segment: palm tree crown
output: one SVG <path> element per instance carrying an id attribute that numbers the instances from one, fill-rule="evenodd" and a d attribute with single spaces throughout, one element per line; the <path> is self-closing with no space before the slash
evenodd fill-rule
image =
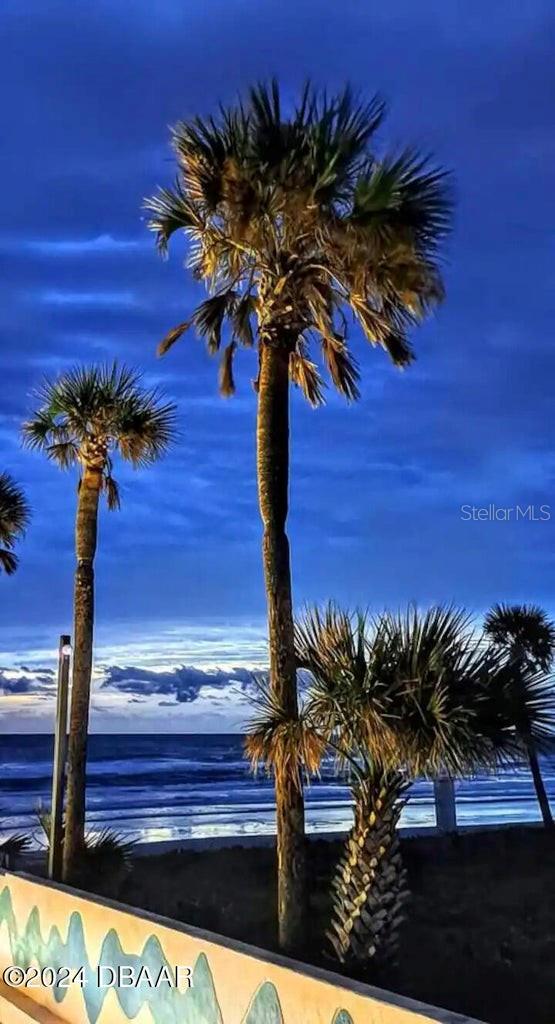
<path id="1" fill-rule="evenodd" d="M 470 619 L 459 609 L 437 607 L 423 613 L 412 607 L 404 614 L 384 613 L 372 622 L 364 615 L 352 615 L 331 604 L 324 609 L 312 608 L 296 626 L 296 648 L 299 667 L 308 671 L 310 680 L 295 737 L 288 734 L 280 710 L 266 688 L 257 699 L 258 714 L 248 730 L 247 751 L 254 761 L 261 759 L 272 765 L 286 751 L 291 760 L 296 749 L 299 768 L 312 772 L 328 747 L 335 752 L 342 767 L 359 775 L 372 775 L 377 768 L 387 772 L 403 770 L 410 779 L 420 775 L 433 776 L 442 768 L 455 775 L 467 774 L 479 766 L 491 766 L 514 754 L 515 742 L 509 719 L 495 693 L 505 680 L 506 670 L 504 660 L 485 648 L 473 632 Z"/>
<path id="2" fill-rule="evenodd" d="M 512 656 L 522 656 L 536 668 L 546 671 L 551 667 L 555 653 L 555 624 L 541 607 L 534 605 L 509 605 L 501 603 L 494 606 L 486 616 L 484 624 L 485 631 L 495 645 L 503 649 Z"/>
<path id="3" fill-rule="evenodd" d="M 470 618 L 460 609 L 437 607 L 422 613 L 412 606 L 404 613 L 384 613 L 371 623 L 362 615 L 353 617 L 332 605 L 322 611 L 312 610 L 297 627 L 296 643 L 299 660 L 310 671 L 313 681 L 310 700 L 313 716 L 340 733 L 342 745 L 356 752 L 356 756 L 389 770 L 404 769 L 410 777 L 436 774 L 442 767 L 454 774 L 464 774 L 479 765 L 491 765 L 510 751 L 511 735 L 506 719 L 500 714 L 488 683 L 503 672 L 503 663 L 479 644 L 472 630 Z"/>
<path id="4" fill-rule="evenodd" d="M 33 418 L 23 425 L 24 440 L 28 447 L 42 450 L 63 469 L 76 465 L 96 469 L 102 473 L 102 485 L 111 508 L 120 506 L 117 485 L 112 475 L 112 457 L 116 453 L 135 467 L 152 463 L 165 453 L 173 438 L 175 427 L 175 405 L 162 401 L 157 390 L 143 388 L 140 374 L 114 363 L 111 367 L 73 369 L 53 382 L 46 381 L 38 394 L 40 406 Z"/>
<path id="5" fill-rule="evenodd" d="M 553 677 L 550 671 L 555 653 L 555 624 L 539 606 L 497 604 L 487 614 L 484 621 L 484 631 L 497 651 L 504 655 L 507 664 L 502 697 L 512 724 L 521 738 L 532 740 L 537 751 L 552 751 L 555 734 L 555 689 Z"/>
<path id="6" fill-rule="evenodd" d="M 0 474 L 0 568 L 8 575 L 14 574 L 19 561 L 13 551 L 15 544 L 25 533 L 30 517 L 30 508 L 23 493 L 9 473 L 5 472 Z"/>
<path id="7" fill-rule="evenodd" d="M 382 345 L 396 365 L 405 366 L 414 357 L 406 334 L 443 295 L 437 248 L 449 227 L 451 209 L 446 174 L 413 152 L 379 158 L 368 147 L 384 117 L 384 105 L 377 97 L 367 104 L 357 103 L 348 89 L 331 99 L 307 86 L 297 107 L 285 117 L 277 83 L 251 89 L 247 103 L 221 110 L 219 118 L 197 119 L 175 126 L 172 139 L 179 170 L 174 189 L 162 189 L 146 203 L 160 251 L 165 254 L 171 236 L 182 228 L 191 241 L 189 264 L 195 276 L 206 283 L 211 294 L 186 320 L 167 333 L 158 350 L 163 353 L 193 324 L 212 354 L 220 349 L 225 321 L 231 329 L 221 362 L 220 389 L 226 396 L 234 391 L 232 364 L 237 345 L 254 345 L 252 318 L 256 316 L 258 343 L 284 345 L 289 353 L 289 376 L 314 406 L 323 401 L 323 382 L 310 354 L 310 342 L 317 341 L 332 382 L 347 399 L 358 398 L 358 367 L 347 346 L 349 311 L 371 343 Z"/>

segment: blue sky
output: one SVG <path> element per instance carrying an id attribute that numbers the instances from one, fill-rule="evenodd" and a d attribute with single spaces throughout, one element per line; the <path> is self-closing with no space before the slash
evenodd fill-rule
<path id="1" fill-rule="evenodd" d="M 307 75 L 332 89 L 348 80 L 364 93 L 383 92 L 391 108 L 381 139 L 392 148 L 415 142 L 454 170 L 458 206 L 454 232 L 446 250 L 447 301 L 436 317 L 413 336 L 418 363 L 402 375 L 355 335 L 352 340 L 363 373 L 362 400 L 352 408 L 330 393 L 328 406 L 313 412 L 294 394 L 290 528 L 296 604 L 331 597 L 372 607 L 451 599 L 479 612 L 494 600 L 535 600 L 553 609 L 555 499 L 553 300 L 553 121 L 555 13 L 551 4 L 438 0 L 374 3 L 253 0 L 158 1 L 104 0 L 77 6 L 69 0 L 4 0 L 2 16 L 3 159 L 0 220 L 1 364 L 0 433 L 5 467 L 24 484 L 35 512 L 16 578 L 0 580 L 0 730 L 49 728 L 54 689 L 39 669 L 51 668 L 57 633 L 70 628 L 75 481 L 19 447 L 18 432 L 41 378 L 77 363 L 119 358 L 139 367 L 177 401 L 183 438 L 164 464 L 140 473 L 121 468 L 122 511 L 102 514 L 97 576 L 96 729 L 221 729 L 237 724 L 244 710 L 241 687 L 214 674 L 217 666 L 264 664 L 264 605 L 254 467 L 255 365 L 247 352 L 240 361 L 238 395 L 228 402 L 217 397 L 217 368 L 192 336 L 159 361 L 154 346 L 169 326 L 185 317 L 197 295 L 183 269 L 179 245 L 168 263 L 159 261 L 141 215 L 141 198 L 173 177 L 167 127 L 179 118 L 209 112 L 259 78 L 276 74 L 291 97 Z M 461 505 L 552 508 L 550 519 L 466 520 Z M 209 673 L 184 682 L 181 665 Z M 171 680 L 138 678 L 145 672 L 175 672 Z"/>

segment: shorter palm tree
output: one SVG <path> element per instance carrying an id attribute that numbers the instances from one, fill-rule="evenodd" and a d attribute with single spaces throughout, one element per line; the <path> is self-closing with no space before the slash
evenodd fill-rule
<path id="1" fill-rule="evenodd" d="M 11 576 L 16 571 L 18 564 L 18 559 L 13 550 L 16 543 L 24 535 L 30 519 L 30 509 L 24 494 L 9 473 L 5 472 L 0 474 L 0 570 Z"/>
<path id="2" fill-rule="evenodd" d="M 530 767 L 538 802 L 545 827 L 553 828 L 554 822 L 539 762 L 538 754 L 553 751 L 555 735 L 555 687 L 551 671 L 555 654 L 555 624 L 540 607 L 533 605 L 516 605 L 496 604 L 486 615 L 484 626 L 485 633 L 496 650 L 504 654 L 508 663 L 507 684 L 502 695 L 507 705 L 507 713 L 526 753 Z"/>
<path id="3" fill-rule="evenodd" d="M 100 494 L 105 493 L 109 508 L 116 509 L 120 503 L 119 491 L 112 473 L 114 455 L 118 455 L 135 468 L 151 464 L 165 454 L 174 437 L 175 406 L 162 400 L 158 391 L 144 388 L 139 373 L 113 363 L 112 367 L 80 368 L 66 373 L 54 382 L 46 381 L 39 393 L 39 409 L 23 429 L 24 441 L 30 447 L 43 452 L 62 469 L 79 468 L 79 480 L 76 523 L 76 564 L 74 595 L 74 647 L 68 764 L 68 782 L 63 867 L 64 881 L 74 877 L 84 843 L 86 762 L 94 625 L 94 560 L 96 551 Z"/>
<path id="4" fill-rule="evenodd" d="M 357 968 L 394 959 L 408 891 L 396 827 L 409 783 L 417 776 L 431 776 L 441 766 L 454 776 L 469 772 L 478 765 L 492 765 L 511 750 L 512 736 L 486 682 L 500 670 L 496 658 L 479 644 L 464 613 L 453 609 L 436 608 L 422 615 L 412 608 L 404 615 L 385 614 L 372 621 L 361 615 L 352 616 L 330 604 L 324 611 L 310 610 L 295 630 L 298 664 L 308 670 L 311 681 L 303 703 L 298 737 L 279 737 L 279 714 L 266 697 L 247 738 L 247 753 L 273 766 L 286 756 L 310 773 L 327 750 L 335 756 L 339 769 L 347 773 L 354 801 L 354 821 L 334 876 L 332 917 L 327 935 L 337 959 Z"/>

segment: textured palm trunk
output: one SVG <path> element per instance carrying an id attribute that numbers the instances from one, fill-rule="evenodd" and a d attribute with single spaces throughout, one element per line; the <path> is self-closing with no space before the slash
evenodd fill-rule
<path id="1" fill-rule="evenodd" d="M 85 814 L 86 766 L 93 642 L 94 616 L 94 559 L 96 550 L 98 509 L 102 475 L 99 469 L 85 468 L 79 491 L 75 534 L 77 562 L 74 585 L 74 646 L 68 752 L 68 772 L 63 865 L 63 881 L 70 881 L 75 877 L 84 843 Z"/>
<path id="2" fill-rule="evenodd" d="M 327 936 L 336 957 L 352 969 L 366 971 L 370 962 L 377 967 L 396 960 L 399 928 L 404 918 L 404 907 L 408 894 L 397 829 L 405 783 L 398 774 L 379 775 L 354 787 L 355 809 L 355 822 L 350 832 L 332 884 L 333 896 L 331 926 Z"/>
<path id="3" fill-rule="evenodd" d="M 544 827 L 552 829 L 554 826 L 553 817 L 551 811 L 549 801 L 543 780 L 536 750 L 532 740 L 527 741 L 527 752 L 538 803 L 541 811 Z"/>
<path id="4" fill-rule="evenodd" d="M 289 545 L 286 530 L 289 477 L 289 377 L 287 348 L 264 343 L 261 347 L 257 431 L 257 461 L 259 501 L 264 530 L 263 541 L 263 560 L 268 610 L 271 687 L 281 706 L 291 718 L 297 717 L 298 711 Z M 302 948 L 304 937 L 306 892 L 305 875 L 304 802 L 302 790 L 285 764 L 275 771 L 275 783 L 277 818 L 278 906 L 279 943 L 282 949 L 292 951 Z"/>

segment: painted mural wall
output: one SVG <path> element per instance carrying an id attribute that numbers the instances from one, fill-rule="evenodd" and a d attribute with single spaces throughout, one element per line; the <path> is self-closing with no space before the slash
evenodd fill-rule
<path id="1" fill-rule="evenodd" d="M 430 1008 L 363 986 L 352 986 L 328 972 L 304 972 L 301 965 L 219 937 L 105 901 L 91 899 L 73 890 L 44 883 L 25 876 L 0 871 L 0 973 L 10 984 L 0 983 L 0 1024 L 41 1018 L 30 1014 L 32 1006 L 40 1005 L 53 1013 L 52 1019 L 75 1024 L 122 1024 L 132 1019 L 137 1024 L 352 1024 L 422 1024 L 433 1021 L 445 1024 L 473 1024 L 466 1018 Z M 22 1006 L 29 1000 L 29 1017 L 10 1005 L 19 999 Z"/>

